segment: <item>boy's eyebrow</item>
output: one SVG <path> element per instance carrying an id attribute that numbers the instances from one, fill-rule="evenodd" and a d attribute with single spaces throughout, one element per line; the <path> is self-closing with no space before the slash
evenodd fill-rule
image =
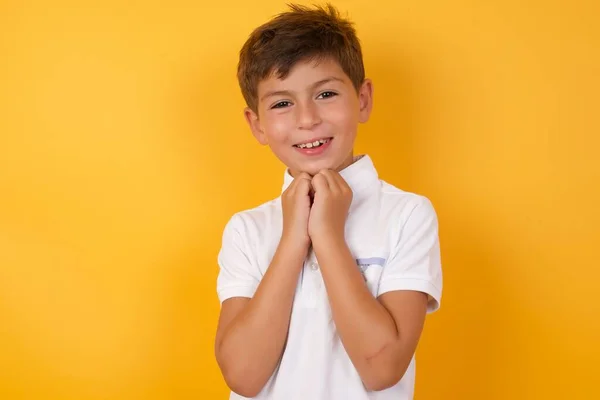
<path id="1" fill-rule="evenodd" d="M 331 76 L 318 81 L 310 85 L 310 89 L 314 89 L 320 86 L 333 81 L 344 82 L 344 80 L 335 76 Z M 263 100 L 269 97 L 281 95 L 286 96 L 290 96 L 293 92 L 286 90 L 279 90 L 275 91 L 270 91 L 266 93 L 262 96 L 260 100 Z"/>

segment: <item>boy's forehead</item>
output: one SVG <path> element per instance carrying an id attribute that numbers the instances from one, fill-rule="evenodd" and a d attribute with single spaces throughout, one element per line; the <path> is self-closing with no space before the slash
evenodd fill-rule
<path id="1" fill-rule="evenodd" d="M 329 78 L 336 78 L 336 80 L 341 80 L 345 83 L 349 82 L 349 79 L 339 64 L 334 60 L 326 59 L 320 60 L 312 60 L 300 61 L 293 66 L 285 78 L 279 78 L 277 70 L 273 70 L 267 77 L 259 82 L 258 87 L 259 98 L 263 92 L 274 90 L 301 90 L 304 88 L 309 87 L 316 82 Z"/>

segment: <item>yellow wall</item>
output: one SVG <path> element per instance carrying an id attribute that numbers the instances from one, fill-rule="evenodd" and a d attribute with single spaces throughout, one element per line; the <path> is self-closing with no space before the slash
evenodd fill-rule
<path id="1" fill-rule="evenodd" d="M 145 2 L 3 1 L 0 5 L 0 399 L 123 400 L 224 399 L 227 393 L 213 358 L 212 345 L 218 309 L 215 291 L 216 261 L 222 227 L 232 213 L 258 204 L 278 194 L 284 168 L 252 139 L 242 120 L 242 101 L 235 79 L 237 52 L 251 29 L 285 7 L 278 0 L 216 2 L 208 5 L 198 1 Z M 600 85 L 598 8 L 596 1 L 378 1 L 336 1 L 356 22 L 364 46 L 368 75 L 374 79 L 376 104 L 372 121 L 362 128 L 357 149 L 373 156 L 382 177 L 398 186 L 430 196 L 440 216 L 445 285 L 442 310 L 429 318 L 418 356 L 417 399 L 599 399 L 597 377 L 600 354 L 599 267 L 600 186 L 598 100 Z"/>

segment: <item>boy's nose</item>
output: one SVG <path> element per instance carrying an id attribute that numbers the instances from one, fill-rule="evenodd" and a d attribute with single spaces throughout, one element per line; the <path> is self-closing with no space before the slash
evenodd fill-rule
<path id="1" fill-rule="evenodd" d="M 298 112 L 297 119 L 297 124 L 299 129 L 311 129 L 315 126 L 319 124 L 321 121 L 316 105 L 309 103 L 297 107 Z"/>

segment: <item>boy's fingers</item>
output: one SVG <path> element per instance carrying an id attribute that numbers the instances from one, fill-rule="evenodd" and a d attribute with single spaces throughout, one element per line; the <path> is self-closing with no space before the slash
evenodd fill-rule
<path id="1" fill-rule="evenodd" d="M 305 194 L 309 194 L 311 187 L 311 180 L 303 177 L 299 179 L 296 188 L 300 193 Z"/>
<path id="2" fill-rule="evenodd" d="M 336 178 L 336 172 L 331 170 L 322 170 L 320 173 L 326 178 L 330 189 L 333 192 L 340 192 L 341 190 L 340 184 Z"/>
<path id="3" fill-rule="evenodd" d="M 307 173 L 299 173 L 294 180 L 294 182 L 299 182 L 306 181 L 310 182 L 311 180 L 311 176 Z"/>
<path id="4" fill-rule="evenodd" d="M 296 188 L 298 186 L 304 182 L 306 182 L 310 183 L 311 179 L 310 175 L 306 173 L 300 173 L 294 178 L 289 187 L 290 191 L 294 191 Z"/>
<path id="5" fill-rule="evenodd" d="M 312 184 L 315 190 L 315 192 L 321 192 L 328 191 L 330 190 L 328 180 L 322 173 L 317 173 L 312 179 Z"/>
<path id="6" fill-rule="evenodd" d="M 302 172 L 298 174 L 296 178 L 297 180 L 297 178 L 308 179 L 310 180 L 311 178 L 310 174 L 309 174 L 305 172 Z"/>
<path id="7" fill-rule="evenodd" d="M 306 189 L 306 193 L 308 192 L 308 188 L 310 188 L 311 182 L 312 179 L 310 175 L 306 173 L 300 173 L 295 180 L 296 182 L 297 180 L 297 186 L 301 186 L 304 189 Z"/>

